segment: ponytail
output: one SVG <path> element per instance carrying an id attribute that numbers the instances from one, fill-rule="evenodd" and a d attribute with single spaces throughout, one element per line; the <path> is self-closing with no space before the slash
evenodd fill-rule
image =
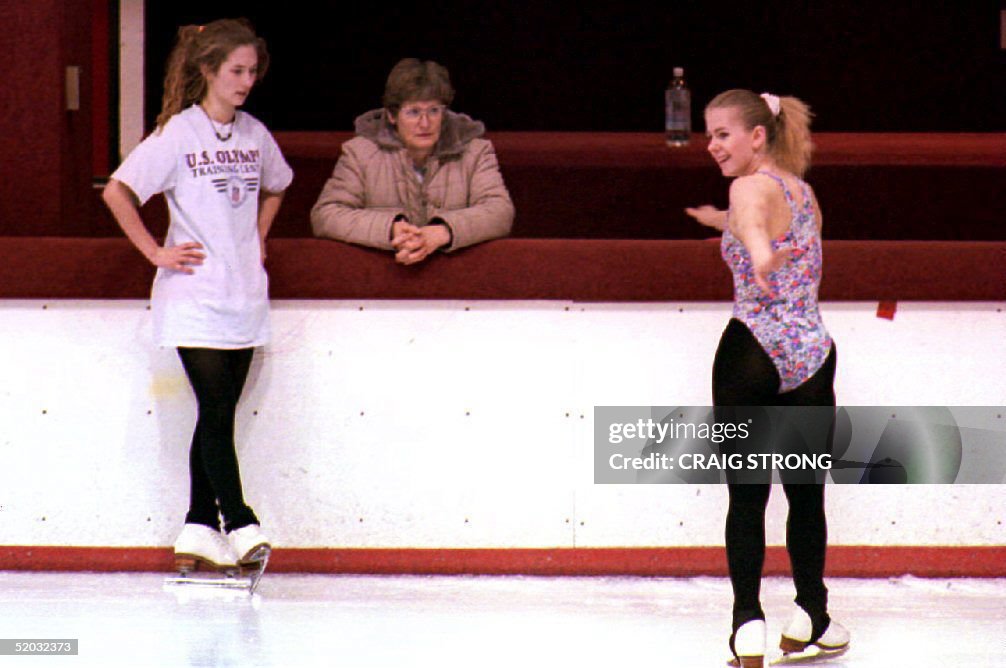
<path id="1" fill-rule="evenodd" d="M 268 68 L 269 56 L 264 39 L 257 37 L 250 23 L 244 19 L 221 19 L 202 26 L 188 25 L 179 29 L 176 43 L 168 59 L 165 77 L 161 111 L 156 120 L 157 131 L 161 130 L 171 117 L 193 104 L 202 101 L 208 90 L 203 68 L 216 73 L 233 50 L 241 46 L 249 45 L 256 49 L 258 62 L 256 81 L 260 81 Z"/>
<path id="2" fill-rule="evenodd" d="M 775 138 L 769 145 L 770 153 L 778 165 L 802 178 L 809 167 L 814 146 L 811 138 L 810 125 L 812 114 L 808 106 L 796 97 L 780 97 L 780 114 L 775 118 L 776 126 Z"/>
<path id="3" fill-rule="evenodd" d="M 193 65 L 191 55 L 200 27 L 193 24 L 179 28 L 177 41 L 169 56 L 165 76 L 161 111 L 156 120 L 157 131 L 160 131 L 170 118 L 191 104 L 193 96 L 200 101 L 205 93 L 205 81 L 198 67 Z"/>

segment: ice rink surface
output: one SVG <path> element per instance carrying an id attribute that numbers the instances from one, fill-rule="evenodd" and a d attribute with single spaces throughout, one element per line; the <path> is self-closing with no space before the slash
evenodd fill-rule
<path id="1" fill-rule="evenodd" d="M 0 666 L 334 666 L 445 667 L 462 666 L 649 666 L 718 667 L 726 665 L 731 595 L 729 581 L 721 578 L 364 576 L 266 574 L 257 592 L 164 587 L 165 573 L 116 574 L 0 572 L 0 639 L 79 639 L 78 656 L 0 656 Z M 851 630 L 852 648 L 844 655 L 811 665 L 854 668 L 1000 666 L 1006 662 L 1006 579 L 929 580 L 908 577 L 889 580 L 829 579 L 831 614 Z M 788 579 L 766 578 L 761 591 L 772 648 L 791 611 L 792 585 Z"/>

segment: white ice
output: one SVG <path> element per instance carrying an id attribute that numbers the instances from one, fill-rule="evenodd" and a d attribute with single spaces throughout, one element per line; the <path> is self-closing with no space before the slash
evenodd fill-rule
<path id="1" fill-rule="evenodd" d="M 116 574 L 0 572 L 0 637 L 23 639 L 79 639 L 79 655 L 51 657 L 0 656 L 0 666 L 279 666 L 402 667 L 649 666 L 720 667 L 726 665 L 731 595 L 729 581 L 719 578 L 356 576 L 266 574 L 255 596 L 239 591 L 163 587 L 164 574 Z M 819 665 L 853 668 L 908 666 L 913 668 L 1004 665 L 1006 653 L 1006 579 L 927 580 L 908 577 L 889 580 L 830 579 L 831 615 L 852 630 L 852 649 Z M 767 578 L 761 591 L 772 646 L 791 611 L 792 585 L 788 579 Z"/>

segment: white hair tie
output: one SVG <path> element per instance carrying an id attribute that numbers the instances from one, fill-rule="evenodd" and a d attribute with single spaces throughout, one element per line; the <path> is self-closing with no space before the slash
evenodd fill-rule
<path id="1" fill-rule="evenodd" d="M 767 104 L 774 117 L 778 117 L 781 109 L 780 104 L 780 98 L 774 94 L 768 93 L 762 93 L 760 96 Z"/>

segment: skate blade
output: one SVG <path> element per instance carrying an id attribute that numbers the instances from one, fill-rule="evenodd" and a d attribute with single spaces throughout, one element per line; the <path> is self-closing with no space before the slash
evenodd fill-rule
<path id="1" fill-rule="evenodd" d="M 249 592 L 254 593 L 267 567 L 271 551 L 270 546 L 262 546 L 251 553 L 246 559 L 239 563 L 240 575 L 248 579 L 249 583 Z"/>
<path id="2" fill-rule="evenodd" d="M 191 588 L 252 591 L 257 583 L 256 579 L 247 574 L 239 567 L 206 568 L 202 570 L 197 568 L 191 570 L 187 569 L 180 570 L 176 576 L 166 578 L 164 584 L 166 588 Z"/>
<path id="3" fill-rule="evenodd" d="M 799 652 L 785 653 L 769 662 L 769 666 L 802 665 L 811 665 L 817 663 L 824 662 L 844 654 L 849 650 L 849 644 L 843 647 L 835 649 L 825 649 L 815 646 L 810 646 L 806 649 Z"/>
<path id="4" fill-rule="evenodd" d="M 190 575 L 177 575 L 173 577 L 164 577 L 164 587 L 191 587 L 215 590 L 239 590 L 252 591 L 255 586 L 250 577 L 231 576 L 199 577 L 194 577 Z"/>

